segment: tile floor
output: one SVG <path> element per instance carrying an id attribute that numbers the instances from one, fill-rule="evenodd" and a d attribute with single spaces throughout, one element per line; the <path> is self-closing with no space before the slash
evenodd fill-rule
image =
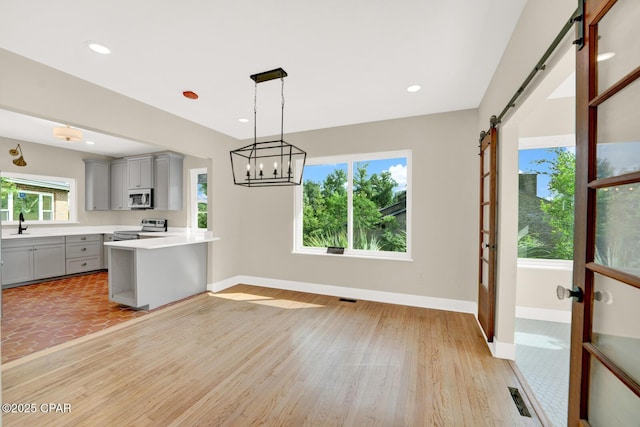
<path id="1" fill-rule="evenodd" d="M 135 310 L 121 306 L 108 300 L 108 289 L 107 272 L 100 272 L 87 275 L 78 276 L 2 290 L 2 311 L 1 340 L 2 364 L 27 355 L 101 330 L 149 313 L 143 310 Z"/>
<path id="2" fill-rule="evenodd" d="M 554 427 L 566 427 L 567 413 L 569 378 L 570 350 L 570 342 L 571 324 L 516 318 L 515 338 L 516 348 L 516 363 L 536 397 L 547 417 Z"/>

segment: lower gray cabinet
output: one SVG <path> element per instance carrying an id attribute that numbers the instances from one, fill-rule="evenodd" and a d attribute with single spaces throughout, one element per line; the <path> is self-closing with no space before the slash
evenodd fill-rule
<path id="1" fill-rule="evenodd" d="M 50 237 L 46 238 L 31 238 L 5 239 L 2 244 L 2 259 L 3 263 L 2 284 L 6 285 L 65 275 L 66 271 L 64 237 Z"/>
<path id="2" fill-rule="evenodd" d="M 80 235 L 66 236 L 66 274 L 73 274 L 102 269 L 103 260 L 102 249 L 102 234 L 95 234 L 93 235 Z"/>

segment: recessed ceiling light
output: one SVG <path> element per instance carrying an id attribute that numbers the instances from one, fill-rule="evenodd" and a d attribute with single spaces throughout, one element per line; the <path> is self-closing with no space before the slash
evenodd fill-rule
<path id="1" fill-rule="evenodd" d="M 615 52 L 605 52 L 597 55 L 597 60 L 598 62 L 605 61 L 614 57 L 615 56 Z"/>
<path id="2" fill-rule="evenodd" d="M 100 54 L 107 55 L 111 53 L 111 50 L 107 47 L 99 43 L 91 41 L 87 41 L 89 42 L 86 42 L 87 46 L 93 51 Z"/>
<path id="3" fill-rule="evenodd" d="M 198 99 L 199 97 L 200 96 L 196 93 L 192 91 L 184 91 L 183 94 L 183 96 L 189 99 L 194 100 Z"/>
<path id="4" fill-rule="evenodd" d="M 240 118 L 237 120 L 241 123 L 248 123 L 249 121 L 249 119 L 245 118 Z"/>
<path id="5" fill-rule="evenodd" d="M 87 141 L 84 142 L 89 145 L 94 145 L 95 143 L 95 142 L 87 140 Z"/>
<path id="6" fill-rule="evenodd" d="M 407 86 L 407 91 L 410 92 L 416 92 L 420 90 L 421 88 L 421 86 L 419 85 L 412 85 L 408 87 Z"/>

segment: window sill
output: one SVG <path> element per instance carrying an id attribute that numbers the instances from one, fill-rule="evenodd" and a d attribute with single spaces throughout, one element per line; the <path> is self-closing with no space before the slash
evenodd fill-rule
<path id="1" fill-rule="evenodd" d="M 526 258 L 518 258 L 517 265 L 518 268 L 542 269 L 557 270 L 566 270 L 570 271 L 573 270 L 573 260 L 540 259 Z"/>
<path id="2" fill-rule="evenodd" d="M 413 262 L 413 259 L 409 255 L 399 256 L 386 256 L 382 254 L 364 254 L 355 252 L 350 252 L 346 250 L 344 254 L 331 254 L 326 252 L 326 250 L 314 250 L 304 249 L 302 250 L 298 249 L 292 251 L 292 254 L 301 255 L 308 255 L 345 258 L 351 258 L 368 259 L 390 261 L 396 261 Z"/>

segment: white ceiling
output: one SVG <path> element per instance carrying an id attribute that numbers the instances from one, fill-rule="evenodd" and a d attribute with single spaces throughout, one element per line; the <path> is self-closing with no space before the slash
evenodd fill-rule
<path id="1" fill-rule="evenodd" d="M 288 73 L 284 87 L 285 102 L 284 133 L 478 107 L 523 8 L 527 0 L 398 0 L 327 0 L 320 2 L 285 0 L 188 0 L 180 2 L 149 0 L 124 1 L 70 0 L 46 1 L 0 0 L 0 47 L 242 140 L 253 136 L 254 84 L 249 75 L 282 66 Z M 272 81 L 258 84 L 258 136 L 277 134 L 280 130 L 280 81 Z M 113 53 L 101 56 L 89 50 L 85 43 L 90 40 L 107 45 Z M 14 138 L 41 142 L 26 129 L 12 131 Z M 194 102 L 181 96 L 184 90 L 196 91 L 201 97 Z M 423 86 L 419 92 L 408 93 L 406 87 L 416 84 Z M 0 117 L 0 136 L 7 132 L 4 117 Z M 249 123 L 239 123 L 238 118 L 249 118 Z"/>

